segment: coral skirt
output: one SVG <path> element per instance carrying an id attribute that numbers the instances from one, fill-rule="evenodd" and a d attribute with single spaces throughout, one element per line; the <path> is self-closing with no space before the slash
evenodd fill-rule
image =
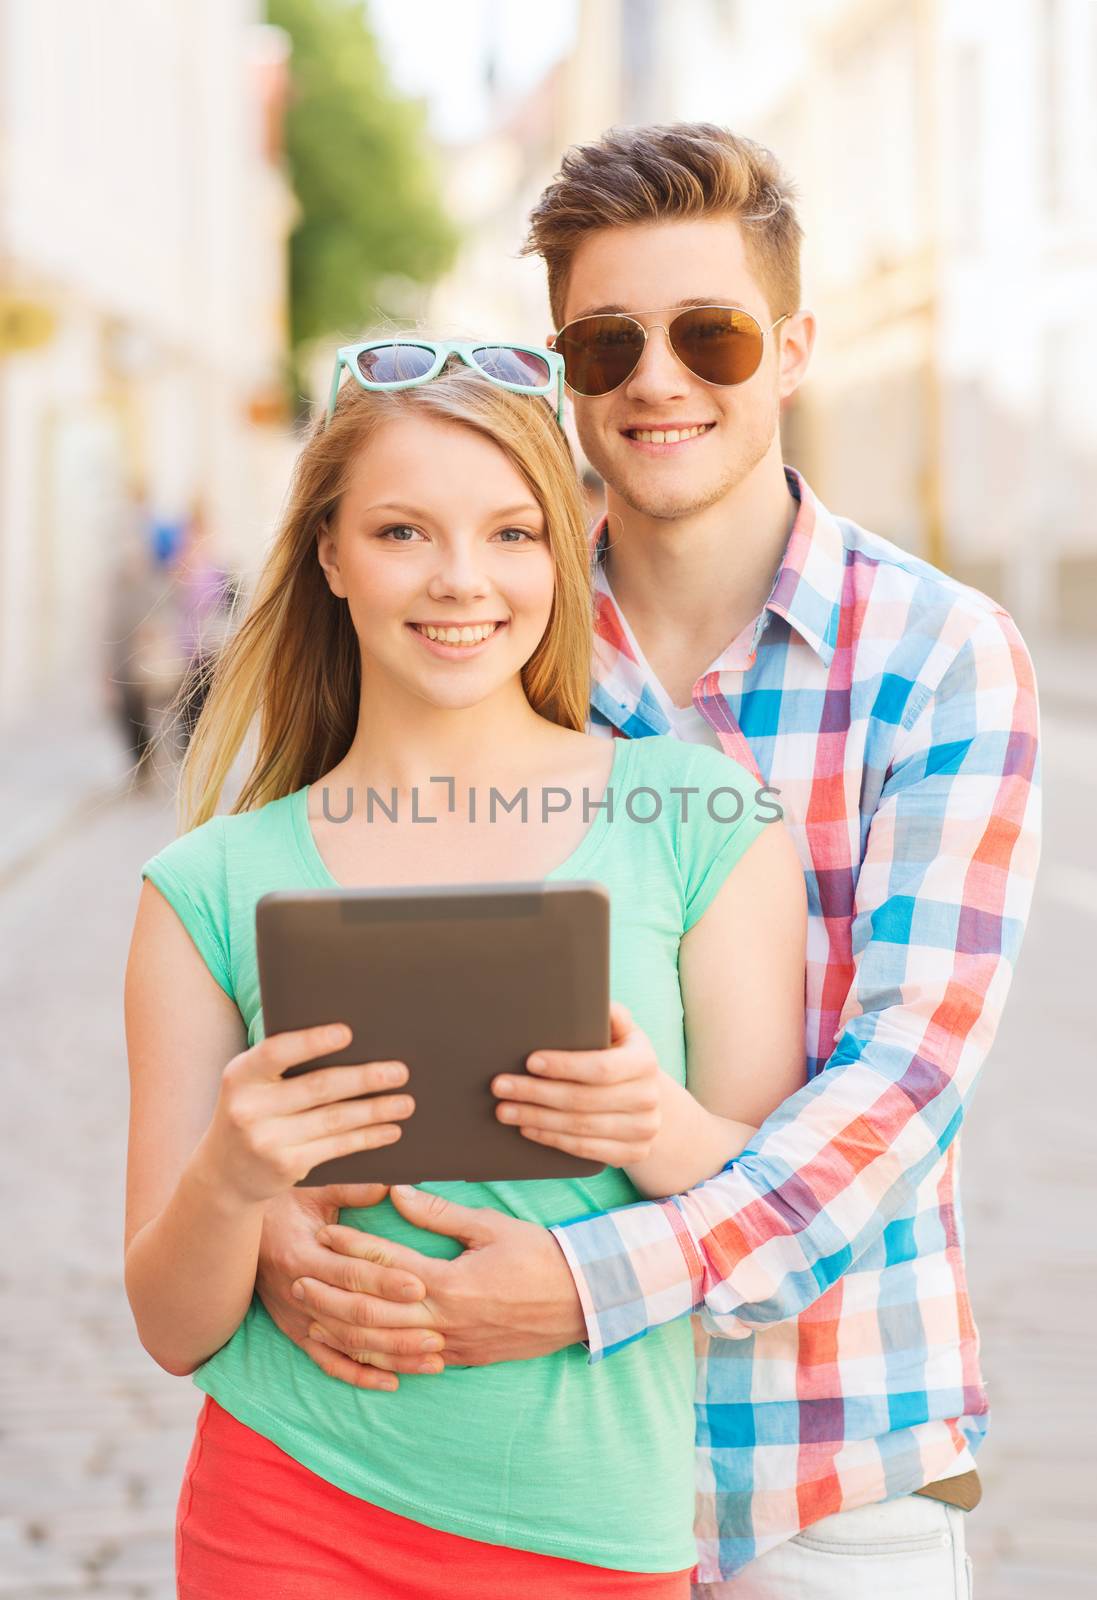
<path id="1" fill-rule="evenodd" d="M 207 1395 L 198 1420 L 179 1499 L 176 1528 L 176 1567 L 179 1600 L 689 1600 L 691 1568 L 677 1573 L 638 1574 L 476 1541 L 428 1527 L 373 1505 L 327 1482 L 232 1416 Z"/>

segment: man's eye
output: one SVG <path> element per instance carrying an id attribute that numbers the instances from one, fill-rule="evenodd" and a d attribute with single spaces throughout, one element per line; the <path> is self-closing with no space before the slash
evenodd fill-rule
<path id="1" fill-rule="evenodd" d="M 418 534 L 419 530 L 409 525 L 391 525 L 379 531 L 379 538 L 388 538 L 395 542 L 411 542 Z"/>

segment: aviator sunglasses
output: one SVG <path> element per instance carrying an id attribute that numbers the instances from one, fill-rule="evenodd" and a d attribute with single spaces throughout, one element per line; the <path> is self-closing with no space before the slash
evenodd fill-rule
<path id="1" fill-rule="evenodd" d="M 398 390 L 435 379 L 442 371 L 449 356 L 455 355 L 486 380 L 508 391 L 555 398 L 557 423 L 563 425 L 564 387 L 564 359 L 554 351 L 508 343 L 470 343 L 454 341 L 409 340 L 386 339 L 344 346 L 337 351 L 325 422 L 325 428 L 334 414 L 342 372 L 345 367 L 364 390 Z"/>
<path id="2" fill-rule="evenodd" d="M 734 306 L 708 305 L 683 309 L 667 323 L 645 328 L 634 316 L 622 313 L 604 313 L 577 318 L 555 333 L 551 346 L 563 356 L 567 386 L 583 397 L 603 396 L 622 385 L 637 369 L 649 335 L 661 326 L 675 355 L 689 371 L 707 383 L 717 386 L 733 386 L 744 382 L 756 372 L 762 360 L 765 337 L 791 314 L 785 313 L 766 329 L 747 311 Z"/>

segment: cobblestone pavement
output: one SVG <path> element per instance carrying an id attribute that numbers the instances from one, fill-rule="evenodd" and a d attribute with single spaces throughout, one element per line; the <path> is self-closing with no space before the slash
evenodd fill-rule
<path id="1" fill-rule="evenodd" d="M 139 888 L 138 867 L 173 834 L 171 806 L 162 796 L 104 800 L 0 896 L 0 943 L 8 953 L 2 978 L 7 1041 L 4 1094 L 10 1138 L 0 1185 L 7 1240 L 1 1257 L 8 1357 L 0 1371 L 0 1420 L 4 1486 L 0 1530 L 0 1596 L 31 1600 L 94 1595 L 115 1600 L 166 1600 L 175 1595 L 171 1538 L 175 1503 L 200 1394 L 191 1383 L 165 1375 L 139 1346 L 121 1284 L 123 1189 L 128 1091 L 122 1015 L 122 978 Z"/>
<path id="2" fill-rule="evenodd" d="M 9 881 L 0 896 L 0 1003 L 7 1022 L 3 1093 L 9 1139 L 0 1176 L 7 1359 L 0 1374 L 3 1500 L 0 1506 L 0 1597 L 37 1600 L 98 1596 L 106 1600 L 167 1600 L 173 1595 L 171 1534 L 175 1502 L 200 1396 L 191 1383 L 162 1374 L 137 1344 L 121 1283 L 122 1190 L 128 1100 L 120 993 L 142 862 L 173 835 L 172 807 L 163 792 L 101 800 Z M 1090 824 L 1097 798 L 1097 724 L 1072 710 L 1045 718 L 1048 844 L 1032 926 L 1000 1038 L 979 1088 L 965 1142 L 964 1186 L 971 1281 L 993 1411 L 991 1432 L 981 1460 L 986 1495 L 968 1525 L 979 1600 L 1078 1600 L 1092 1592 L 1088 1455 L 1081 1418 L 1094 1412 L 1090 1332 L 1094 1325 L 1091 1163 L 1097 1120 L 1083 1069 L 1093 1058 L 1090 1004 L 1097 895 L 1097 847 Z"/>

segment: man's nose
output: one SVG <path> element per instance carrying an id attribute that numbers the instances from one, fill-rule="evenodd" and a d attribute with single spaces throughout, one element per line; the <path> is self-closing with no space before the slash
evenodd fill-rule
<path id="1" fill-rule="evenodd" d="M 681 397 L 689 387 L 689 375 L 671 347 L 667 328 L 662 325 L 653 325 L 646 330 L 647 335 L 640 361 L 624 387 L 629 398 L 645 404 Z"/>

